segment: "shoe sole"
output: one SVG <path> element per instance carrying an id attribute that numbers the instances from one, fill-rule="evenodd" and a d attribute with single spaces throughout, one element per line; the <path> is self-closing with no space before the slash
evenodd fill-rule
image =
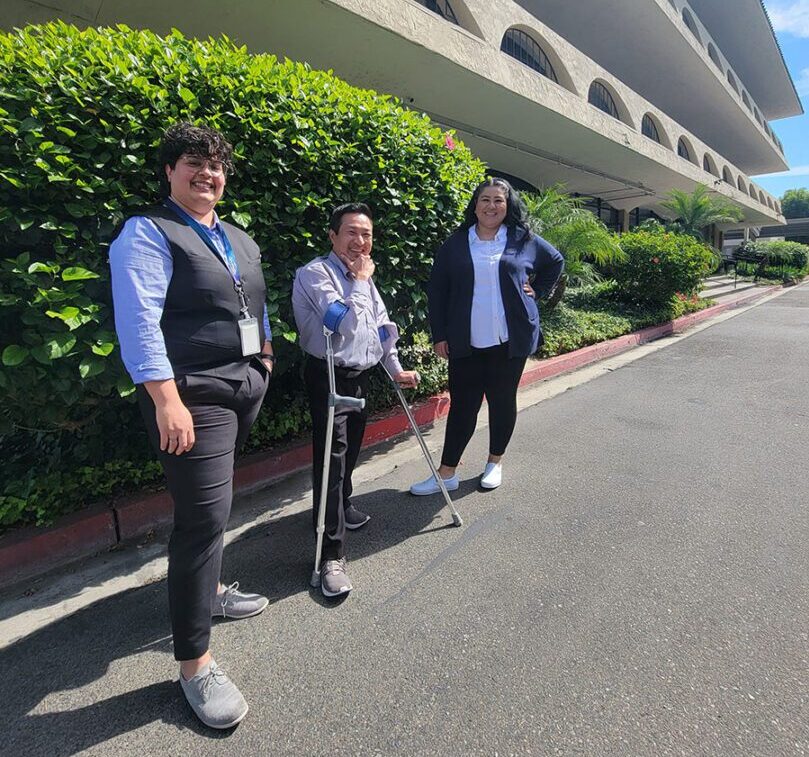
<path id="1" fill-rule="evenodd" d="M 217 613 L 212 615 L 213 618 L 238 620 L 240 619 L 244 619 L 256 616 L 260 614 L 267 608 L 269 604 L 269 600 L 267 600 L 265 604 L 259 609 L 247 614 L 241 615 L 230 615 L 226 614 L 220 615 Z"/>
<path id="2" fill-rule="evenodd" d="M 361 528 L 367 524 L 371 520 L 369 515 L 365 520 L 360 523 L 356 524 L 350 524 L 346 523 L 346 529 L 351 530 L 356 530 Z"/>
<path id="3" fill-rule="evenodd" d="M 501 484 L 502 482 L 497 484 L 491 485 L 493 484 L 485 484 L 481 481 L 480 484 L 481 488 L 485 489 L 490 490 L 498 488 Z"/>
<path id="4" fill-rule="evenodd" d="M 206 723 L 203 719 L 199 718 L 202 723 L 208 727 L 218 730 L 224 730 L 232 728 L 239 724 L 246 716 L 249 711 L 249 705 L 240 716 L 231 722 L 227 724 L 216 724 Z"/>
<path id="5" fill-rule="evenodd" d="M 424 491 L 424 492 L 409 490 L 410 494 L 416 496 L 428 496 L 441 493 L 441 488 L 436 489 L 431 491 Z M 460 485 L 452 487 L 446 487 L 448 492 L 456 491 Z"/>
<path id="6" fill-rule="evenodd" d="M 353 590 L 353 586 L 349 586 L 349 587 L 343 590 L 336 592 L 331 592 L 326 589 L 323 585 L 321 580 L 321 589 L 322 593 L 325 597 L 332 598 L 342 596 L 349 593 Z"/>

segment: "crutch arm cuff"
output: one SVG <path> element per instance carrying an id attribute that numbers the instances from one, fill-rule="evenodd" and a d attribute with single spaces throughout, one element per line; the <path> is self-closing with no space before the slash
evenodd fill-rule
<path id="1" fill-rule="evenodd" d="M 332 332 L 338 332 L 340 324 L 347 314 L 349 310 L 348 306 L 343 302 L 338 300 L 331 303 L 324 314 L 323 321 L 323 325 Z"/>

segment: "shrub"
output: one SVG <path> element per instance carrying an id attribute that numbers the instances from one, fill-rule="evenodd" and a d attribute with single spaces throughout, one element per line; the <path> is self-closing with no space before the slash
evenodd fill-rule
<path id="1" fill-rule="evenodd" d="M 113 229 L 128 214 L 157 198 L 156 148 L 164 127 L 177 120 L 202 121 L 225 132 L 235 147 L 236 166 L 219 214 L 251 232 L 263 251 L 269 310 L 280 364 L 249 445 L 263 447 L 302 430 L 308 422 L 300 391 L 299 364 L 289 298 L 295 268 L 329 247 L 325 234 L 330 207 L 341 201 L 362 198 L 376 211 L 377 281 L 394 318 L 403 330 L 425 328 L 426 304 L 423 288 L 435 249 L 455 225 L 470 190 L 483 176 L 483 165 L 419 114 L 403 109 L 394 99 L 352 87 L 329 74 L 267 55 L 251 55 L 226 39 L 195 41 L 174 32 L 166 37 L 122 28 L 80 31 L 61 22 L 0 35 L 0 241 L 4 259 L 0 265 L 0 401 L 0 449 L 5 461 L 0 498 L 0 522 L 34 513 L 18 502 L 34 491 L 36 517 L 90 501 L 138 479 L 150 455 L 130 393 L 133 389 L 120 363 L 111 315 L 107 252 Z M 82 469 L 97 471 L 66 494 L 50 475 L 71 476 Z"/>
<path id="2" fill-rule="evenodd" d="M 797 242 L 777 240 L 771 241 L 760 241 L 755 243 L 755 249 L 766 254 L 770 264 L 787 266 L 797 269 L 806 269 L 809 262 L 809 246 Z"/>
<path id="3" fill-rule="evenodd" d="M 688 295 L 695 294 L 703 278 L 713 269 L 715 257 L 710 248 L 688 235 L 661 231 L 642 230 L 624 234 L 621 238 L 621 247 L 626 256 L 625 260 L 615 266 L 613 272 L 619 295 L 625 302 L 656 306 L 669 305 L 677 293 Z"/>

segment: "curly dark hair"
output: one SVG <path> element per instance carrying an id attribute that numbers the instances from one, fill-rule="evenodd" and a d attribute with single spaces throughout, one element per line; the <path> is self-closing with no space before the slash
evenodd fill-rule
<path id="1" fill-rule="evenodd" d="M 485 188 L 495 186 L 502 188 L 506 194 L 507 210 L 504 222 L 509 232 L 513 233 L 518 230 L 523 232 L 522 236 L 526 237 L 532 233 L 528 221 L 526 208 L 518 193 L 506 179 L 497 176 L 487 178 L 476 187 L 464 212 L 464 216 L 460 228 L 466 230 L 476 224 L 478 219 L 475 213 L 476 204 L 481 193 Z"/>
<path id="2" fill-rule="evenodd" d="M 233 171 L 232 152 L 232 147 L 221 132 L 206 126 L 196 126 L 188 122 L 178 122 L 167 128 L 162 138 L 159 150 L 159 161 L 158 174 L 163 192 L 168 196 L 170 190 L 164 167 L 169 164 L 173 169 L 181 155 L 192 155 L 222 161 L 227 175 Z"/>

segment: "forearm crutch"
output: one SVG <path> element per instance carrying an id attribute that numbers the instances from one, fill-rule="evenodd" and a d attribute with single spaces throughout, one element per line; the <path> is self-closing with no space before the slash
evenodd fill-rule
<path id="1" fill-rule="evenodd" d="M 419 443 L 424 456 L 433 475 L 439 486 L 447 506 L 450 510 L 454 526 L 459 526 L 463 525 L 463 521 L 460 515 L 457 511 L 450 497 L 444 481 L 439 474 L 437 470 L 413 415 L 400 386 L 394 379 L 384 363 L 379 363 L 384 372 L 391 381 L 397 394 L 400 403 L 407 417 L 411 427 Z"/>
<path id="2" fill-rule="evenodd" d="M 348 307 L 341 302 L 335 302 L 328 309 L 323 320 L 323 332 L 325 340 L 329 387 L 328 402 L 328 411 L 320 496 L 316 531 L 317 537 L 314 567 L 310 580 L 311 587 L 320 586 L 320 565 L 325 527 L 326 506 L 335 410 L 338 406 L 362 410 L 365 405 L 365 399 L 338 395 L 336 389 L 334 355 L 331 338 L 338 329 L 340 323 L 348 311 Z"/>

